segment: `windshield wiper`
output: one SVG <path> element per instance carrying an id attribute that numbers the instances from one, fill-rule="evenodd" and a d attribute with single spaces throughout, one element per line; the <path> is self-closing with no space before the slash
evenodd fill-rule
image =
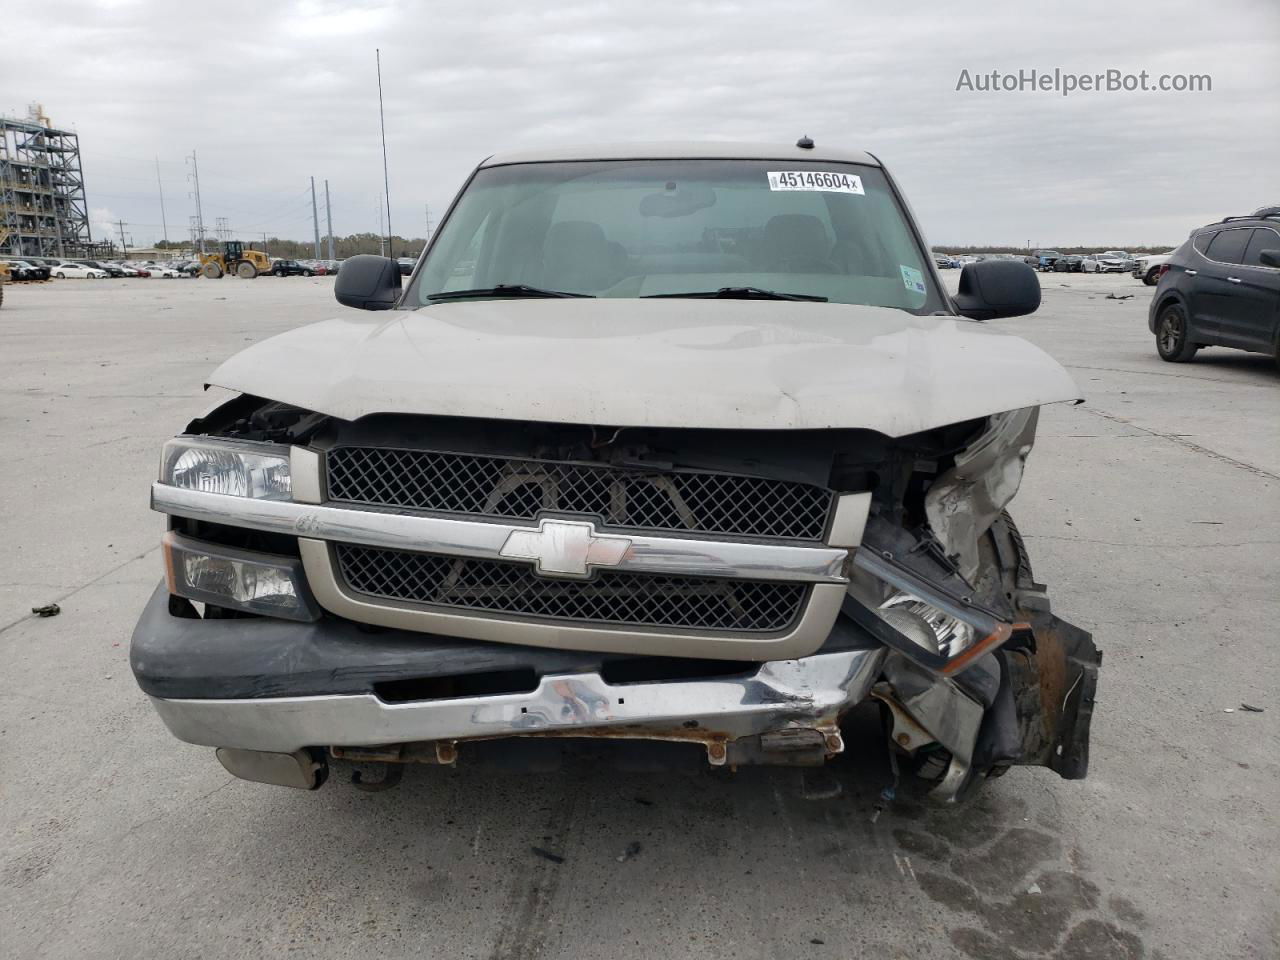
<path id="1" fill-rule="evenodd" d="M 828 302 L 828 297 L 816 295 L 787 293 L 749 286 L 723 287 L 713 291 L 700 291 L 680 293 L 672 293 L 648 295 L 644 298 L 673 298 L 750 299 L 795 301 Z"/>
<path id="2" fill-rule="evenodd" d="M 442 292 L 428 295 L 426 299 L 430 301 L 439 301 L 482 297 L 543 298 L 590 298 L 595 295 L 552 290 L 539 288 L 523 284 L 500 284 L 492 287 Z"/>

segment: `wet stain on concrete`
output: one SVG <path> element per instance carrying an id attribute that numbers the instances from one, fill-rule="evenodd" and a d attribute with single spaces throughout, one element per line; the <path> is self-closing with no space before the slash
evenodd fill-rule
<path id="1" fill-rule="evenodd" d="M 1087 877 L 1077 850 L 1065 849 L 1061 839 L 1039 819 L 1032 825 L 1025 802 L 989 791 L 961 808 L 933 808 L 908 801 L 895 811 L 894 842 L 904 853 L 917 859 L 913 877 L 926 895 L 955 915 L 946 932 L 953 946 L 975 960 L 1155 960 L 1147 952 L 1140 930 L 1147 924 L 1142 911 L 1125 896 L 1104 897 L 1098 886 Z"/>

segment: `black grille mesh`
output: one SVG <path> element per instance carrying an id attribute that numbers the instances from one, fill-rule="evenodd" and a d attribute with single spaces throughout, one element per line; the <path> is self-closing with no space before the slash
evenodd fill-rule
<path id="1" fill-rule="evenodd" d="M 814 541 L 822 540 L 834 494 L 815 485 L 720 473 L 698 472 L 650 473 L 601 465 L 382 448 L 345 446 L 332 449 L 326 456 L 329 499 L 346 502 L 529 520 L 544 511 L 594 515 L 613 526 Z"/>
<path id="2" fill-rule="evenodd" d="M 447 607 L 598 624 L 639 625 L 668 628 L 749 632 L 777 632 L 792 625 L 801 611 L 808 588 L 802 584 L 666 576 L 600 571 L 589 581 L 556 580 L 537 576 L 530 566 L 499 561 L 477 560 L 339 544 L 335 548 L 339 572 L 351 590 L 374 597 Z"/>

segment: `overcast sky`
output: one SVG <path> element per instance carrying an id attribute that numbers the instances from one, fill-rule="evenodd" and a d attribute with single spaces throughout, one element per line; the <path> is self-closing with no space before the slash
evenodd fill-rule
<path id="1" fill-rule="evenodd" d="M 895 172 L 933 244 L 1177 244 L 1196 225 L 1280 201 L 1280 4 L 1275 0 L 956 3 L 753 2 L 374 2 L 315 0 L 198 5 L 98 0 L 62 0 L 48 11 L 3 15 L 4 55 L 0 62 L 0 113 L 25 115 L 28 102 L 41 101 L 53 122 L 79 131 L 95 236 L 121 217 L 134 246 L 161 237 L 155 158 L 159 157 L 170 237 L 185 236 L 193 209 L 184 156 L 198 152 L 206 227 L 225 216 L 238 236 L 312 237 L 308 176 L 330 180 L 335 234 L 377 229 L 382 180 L 374 49 L 382 49 L 394 229 L 402 235 L 423 235 L 427 205 L 436 219 L 475 163 L 493 152 L 548 144 L 685 138 L 792 142 L 799 136 L 876 152 Z M 1210 74 L 1212 92 L 957 92 L 961 74 L 1039 71 Z"/>

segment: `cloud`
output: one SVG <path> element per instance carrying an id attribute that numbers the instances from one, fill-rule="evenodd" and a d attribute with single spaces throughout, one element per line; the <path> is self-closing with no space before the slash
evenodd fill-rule
<path id="1" fill-rule="evenodd" d="M 59 54 L 77 70 L 48 71 L 46 24 L 10 17 L 0 85 L 17 105 L 40 98 L 55 121 L 80 131 L 90 203 L 119 212 L 137 241 L 161 236 L 155 157 L 160 159 L 170 237 L 184 234 L 193 207 L 184 157 L 198 150 L 205 221 L 224 215 L 245 237 L 267 232 L 303 239 L 311 234 L 309 176 L 330 180 L 335 232 L 376 229 L 382 170 L 374 50 L 381 47 L 395 229 L 421 234 L 428 205 L 436 221 L 475 162 L 496 151 L 558 143 L 680 138 L 794 141 L 799 134 L 873 151 L 891 165 L 933 241 L 1037 244 L 1178 242 L 1197 224 L 1274 200 L 1274 159 L 1280 147 L 1279 7 L 1268 0 L 1231 0 L 1206 11 L 1188 0 L 1167 0 L 1157 8 L 1084 0 L 1071 4 L 875 5 L 805 0 L 784 5 L 710 0 L 426 5 L 415 3 L 225 3 L 197 23 L 158 3 L 105 8 L 89 0 L 67 0 L 59 7 Z M 954 90 L 959 72 L 1056 68 L 1081 73 L 1107 70 L 1212 74 L 1212 93 L 967 93 Z"/>

